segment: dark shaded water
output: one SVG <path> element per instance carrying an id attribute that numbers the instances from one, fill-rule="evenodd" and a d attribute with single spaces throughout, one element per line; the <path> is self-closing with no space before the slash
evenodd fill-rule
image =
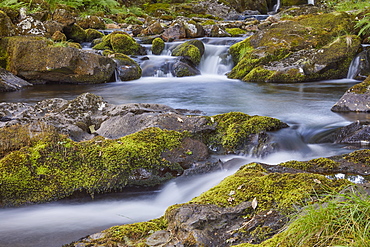
<path id="1" fill-rule="evenodd" d="M 223 74 L 225 64 L 220 70 L 220 62 L 214 63 L 218 56 L 215 51 L 220 48 L 225 50 L 225 46 L 218 44 L 207 44 L 208 53 L 201 66 L 204 75 L 184 78 L 162 77 L 144 77 L 136 81 L 124 82 L 116 82 L 98 85 L 39 85 L 18 92 L 0 93 L 0 102 L 27 102 L 32 103 L 49 98 L 57 98 L 72 99 L 82 93 L 89 92 L 102 96 L 106 101 L 113 104 L 136 103 L 158 103 L 168 105 L 174 108 L 199 109 L 209 116 L 232 111 L 239 111 L 252 115 L 264 115 L 278 118 L 288 123 L 291 127 L 277 132 L 273 135 L 277 142 L 281 143 L 284 149 L 263 159 L 247 156 L 243 157 L 225 156 L 219 157 L 224 161 L 230 160 L 235 163 L 235 169 L 241 165 L 254 161 L 262 161 L 266 163 L 275 164 L 292 159 L 303 160 L 345 153 L 352 151 L 342 145 L 324 144 L 314 144 L 315 137 L 319 134 L 350 123 L 358 119 L 370 119 L 369 114 L 337 114 L 329 110 L 349 87 L 359 82 L 349 79 L 293 84 L 256 84 L 227 79 Z M 143 194 L 139 193 L 107 195 L 95 200 L 74 200 L 10 209 L 0 209 L 0 246 L 24 247 L 28 246 L 49 247 L 59 246 L 114 225 L 142 221 L 161 216 L 167 207 L 176 203 L 185 202 L 214 186 L 225 177 L 232 174 L 235 170 L 226 170 L 206 175 L 176 179 L 160 189 Z"/>

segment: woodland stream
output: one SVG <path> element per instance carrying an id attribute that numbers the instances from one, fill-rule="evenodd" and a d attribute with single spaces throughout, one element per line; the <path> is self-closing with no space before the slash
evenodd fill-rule
<path id="1" fill-rule="evenodd" d="M 231 62 L 226 58 L 229 45 L 242 39 L 229 38 L 203 39 L 206 44 L 206 52 L 199 68 L 203 72 L 200 76 L 177 78 L 169 76 L 165 70 L 159 70 L 173 59 L 165 52 L 160 56 L 148 55 L 149 60 L 142 64 L 145 73 L 149 71 L 149 67 L 156 72 L 151 76 L 144 76 L 138 80 L 125 82 L 121 81 L 97 85 L 38 85 L 17 92 L 0 93 L 0 102 L 25 102 L 32 103 L 49 98 L 58 98 L 72 99 L 82 93 L 88 92 L 96 94 L 113 104 L 136 103 L 160 103 L 176 108 L 202 110 L 207 116 L 234 111 L 238 111 L 253 115 L 260 115 L 274 117 L 288 123 L 290 127 L 274 133 L 275 141 L 281 143 L 285 149 L 263 158 L 244 156 L 224 156 L 218 157 L 224 162 L 231 160 L 233 168 L 205 175 L 176 179 L 159 188 L 145 193 L 133 191 L 100 196 L 92 200 L 88 198 L 67 200 L 39 205 L 5 209 L 0 209 L 0 247 L 10 246 L 15 247 L 57 247 L 115 225 L 148 220 L 161 216 L 168 206 L 187 201 L 220 182 L 225 177 L 231 174 L 240 166 L 253 161 L 260 161 L 271 165 L 290 160 L 308 160 L 313 158 L 330 156 L 349 152 L 353 150 L 342 145 L 326 144 L 315 144 L 316 139 L 338 127 L 344 126 L 359 119 L 370 119 L 370 114 L 339 114 L 332 112 L 331 108 L 347 89 L 359 82 L 352 79 L 347 79 L 291 84 L 259 84 L 227 79 L 225 73 L 231 69 Z"/>

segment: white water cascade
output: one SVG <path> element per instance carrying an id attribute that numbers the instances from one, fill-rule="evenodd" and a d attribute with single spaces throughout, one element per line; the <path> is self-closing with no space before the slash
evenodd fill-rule
<path id="1" fill-rule="evenodd" d="M 308 4 L 314 5 L 315 4 L 314 0 L 308 0 Z"/>
<path id="2" fill-rule="evenodd" d="M 277 2 L 273 7 L 273 11 L 271 12 L 276 13 L 277 13 L 281 6 L 281 0 L 277 0 Z"/>
<path id="3" fill-rule="evenodd" d="M 360 55 L 358 54 L 351 62 L 350 66 L 347 73 L 347 79 L 354 79 L 357 75 L 359 71 L 360 59 Z"/>

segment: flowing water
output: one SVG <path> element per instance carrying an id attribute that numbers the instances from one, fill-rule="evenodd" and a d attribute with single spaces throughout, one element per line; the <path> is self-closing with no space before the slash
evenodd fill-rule
<path id="1" fill-rule="evenodd" d="M 111 104 L 138 103 L 156 103 L 165 104 L 175 108 L 198 109 L 209 115 L 218 114 L 233 111 L 239 111 L 252 115 L 264 115 L 278 118 L 288 123 L 291 127 L 273 133 L 274 140 L 282 145 L 282 150 L 263 158 L 244 156 L 219 156 L 221 160 L 229 164 L 230 169 L 199 176 L 180 178 L 171 181 L 161 188 L 144 193 L 133 191 L 100 196 L 93 200 L 88 198 L 64 200 L 59 202 L 16 208 L 0 209 L 0 247 L 28 247 L 32 246 L 43 247 L 57 247 L 114 225 L 143 221 L 161 216 L 167 207 L 176 203 L 186 202 L 215 185 L 242 165 L 254 161 L 260 161 L 271 164 L 276 164 L 289 160 L 303 160 L 346 153 L 352 150 L 342 145 L 326 144 L 315 144 L 315 140 L 338 127 L 346 125 L 358 119 L 370 119 L 369 114 L 339 114 L 329 111 L 333 105 L 349 87 L 353 86 L 357 81 L 350 79 L 291 84 L 280 84 L 248 83 L 237 80 L 226 79 L 225 73 L 232 68 L 227 53 L 228 45 L 237 42 L 239 38 L 202 39 L 206 44 L 206 52 L 200 67 L 202 75 L 193 77 L 177 78 L 171 76 L 168 69 L 173 59 L 166 51 L 160 56 L 147 55 L 149 59 L 142 62 L 146 75 L 139 80 L 124 82 L 119 81 L 100 85 L 37 85 L 31 88 L 9 93 L 0 93 L 0 102 L 23 102 L 34 103 L 44 99 L 57 97 L 71 99 L 82 93 L 89 92 L 99 95 Z"/>

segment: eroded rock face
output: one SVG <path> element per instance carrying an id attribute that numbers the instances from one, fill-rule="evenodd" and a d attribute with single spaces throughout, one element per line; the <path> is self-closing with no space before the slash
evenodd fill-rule
<path id="1" fill-rule="evenodd" d="M 108 82 L 111 78 L 114 72 L 116 65 L 114 61 L 110 58 L 69 47 L 56 47 L 49 44 L 47 40 L 43 38 L 35 38 L 19 36 L 2 40 L 2 45 L 7 51 L 9 57 L 7 66 L 12 73 L 33 83 L 45 83 L 49 82 L 68 83 L 97 83 Z"/>
<path id="2" fill-rule="evenodd" d="M 0 67 L 0 91 L 4 92 L 9 91 L 15 91 L 28 86 L 32 86 L 32 84 L 14 75 L 8 71 Z"/>
<path id="3" fill-rule="evenodd" d="M 339 100 L 332 108 L 331 110 L 337 112 L 370 112 L 370 75 L 366 80 L 358 84 L 357 84 L 346 91 L 345 93 Z"/>

